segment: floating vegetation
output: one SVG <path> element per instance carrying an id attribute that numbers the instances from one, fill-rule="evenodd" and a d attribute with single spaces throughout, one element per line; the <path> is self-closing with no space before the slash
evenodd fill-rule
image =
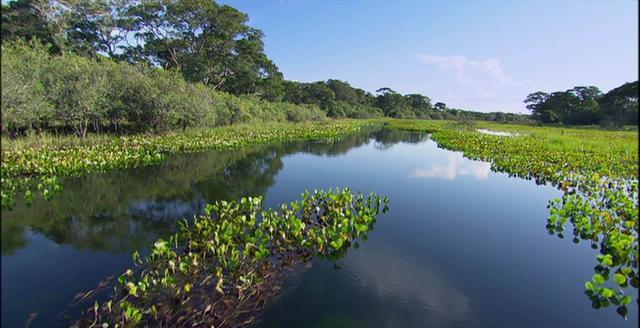
<path id="1" fill-rule="evenodd" d="M 242 327 L 255 322 L 257 314 L 278 291 L 287 271 L 315 257 L 335 260 L 344 255 L 350 246 L 358 247 L 358 240 L 364 240 L 376 221 L 376 216 L 388 210 L 388 200 L 373 193 L 366 196 L 346 189 L 305 192 L 300 200 L 276 209 L 262 210 L 262 197 L 243 198 L 239 201 L 220 201 L 206 207 L 205 215 L 197 217 L 192 221 L 182 221 L 178 232 L 168 240 L 159 239 L 154 244 L 148 257 L 141 259 L 137 252 L 133 254 L 133 260 L 139 267 L 135 270 L 129 269 L 118 277 L 112 296 L 103 304 L 95 303 L 74 326 L 117 327 L 140 326 L 168 327 L 187 326 Z M 92 291 L 78 296 L 82 300 L 96 293 Z"/>
<path id="2" fill-rule="evenodd" d="M 477 131 L 484 134 L 499 136 L 507 136 L 509 137 L 521 135 L 518 133 L 514 133 L 499 131 L 490 130 L 486 129 L 478 129 L 475 131 Z"/>
<path id="3" fill-rule="evenodd" d="M 638 289 L 638 181 L 613 179 L 595 174 L 590 176 L 568 174 L 560 184 L 564 194 L 562 198 L 552 200 L 549 205 L 551 214 L 548 219 L 547 228 L 550 234 L 557 234 L 560 238 L 564 238 L 565 224 L 569 221 L 573 227 L 573 242 L 578 243 L 581 239 L 590 242 L 593 249 L 599 249 L 600 253 L 597 257 L 598 264 L 595 268 L 596 272 L 591 281 L 585 283 L 586 293 L 591 300 L 594 308 L 606 307 L 612 304 L 617 306 L 617 312 L 625 318 L 628 312 L 627 305 L 633 301 L 628 286 Z M 613 279 L 609 286 L 605 283 Z"/>
<path id="4" fill-rule="evenodd" d="M 427 122 L 401 120 L 391 122 L 391 126 L 408 130 L 429 132 L 441 148 L 463 151 L 465 157 L 491 162 L 492 170 L 527 179 L 533 179 L 538 183 L 551 183 L 564 192 L 563 197 L 549 201 L 550 214 L 547 224 L 548 233 L 564 238 L 565 224 L 569 221 L 573 226 L 574 243 L 586 239 L 594 248 L 600 251 L 592 280 L 585 283 L 585 291 L 595 308 L 605 307 L 611 304 L 618 306 L 616 311 L 625 318 L 628 311 L 626 306 L 633 301 L 627 287 L 638 289 L 638 158 L 637 133 L 579 129 L 536 127 L 491 124 L 483 123 L 488 127 L 511 131 L 522 135 L 510 138 L 480 133 L 472 129 L 454 128 L 450 125 Z"/>
<path id="5" fill-rule="evenodd" d="M 0 176 L 1 182 L 1 201 L 3 210 L 13 208 L 16 195 L 23 193 L 27 203 L 40 194 L 47 200 L 63 189 L 59 181 L 63 178 L 117 169 L 153 165 L 162 162 L 167 154 L 195 152 L 210 150 L 229 150 L 251 145 L 289 141 L 314 140 L 332 141 L 350 134 L 354 134 L 371 123 L 363 121 L 343 120 L 326 124 L 318 123 L 296 124 L 275 124 L 264 127 L 246 126 L 187 131 L 179 134 L 157 135 L 141 135 L 101 138 L 96 143 L 78 144 L 72 142 L 38 147 L 27 146 L 3 147 Z"/>

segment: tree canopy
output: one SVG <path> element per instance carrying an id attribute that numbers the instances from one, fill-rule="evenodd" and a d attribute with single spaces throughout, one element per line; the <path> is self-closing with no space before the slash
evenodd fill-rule
<path id="1" fill-rule="evenodd" d="M 529 94 L 525 100 L 526 106 L 532 113 L 532 117 L 542 123 L 559 123 L 571 125 L 592 125 L 596 124 L 620 126 L 626 124 L 636 124 L 638 116 L 638 81 L 627 83 L 604 94 L 595 86 L 578 86 L 568 90 L 549 93 L 539 91 Z"/>
<path id="2" fill-rule="evenodd" d="M 138 71 L 125 65 L 144 66 L 146 71 L 161 70 L 145 77 L 163 79 L 171 74 L 180 74 L 192 90 L 204 88 L 236 95 L 253 97 L 277 103 L 281 101 L 299 105 L 318 107 L 328 116 L 364 118 L 385 116 L 399 118 L 446 119 L 475 119 L 520 122 L 529 121 L 529 115 L 505 113 L 482 113 L 448 107 L 444 102 L 433 102 L 429 97 L 417 93 L 403 95 L 388 87 L 382 87 L 373 94 L 337 79 L 313 82 L 286 81 L 276 65 L 264 52 L 263 32 L 250 26 L 248 16 L 234 8 L 211 0 L 15 0 L 2 5 L 2 47 L 22 40 L 28 42 L 34 39 L 48 47 L 50 53 L 59 56 L 72 55 L 86 58 L 89 62 L 73 57 L 75 62 L 91 66 L 92 62 L 114 61 L 122 72 L 105 76 L 126 76 L 127 71 Z M 629 124 L 637 115 L 637 81 L 603 95 L 597 87 L 578 87 L 562 92 L 547 93 L 541 92 L 532 93 L 524 100 L 533 118 L 542 123 L 587 124 L 605 123 L 615 125 Z M 52 75 L 35 78 L 25 69 L 3 65 L 3 73 L 16 74 L 16 81 L 20 80 L 33 88 L 28 91 L 13 87 L 20 110 L 13 110 L 14 115 L 38 105 L 28 106 L 20 101 L 30 98 L 42 102 L 42 87 L 52 85 Z M 85 106 L 101 108 L 94 111 L 105 112 L 116 128 L 124 114 L 129 118 L 137 116 L 124 106 L 105 105 L 110 101 L 102 100 Z M 33 118 L 17 125 L 25 127 L 38 127 L 48 116 L 51 108 L 42 106 L 23 116 Z M 84 73 L 85 85 L 97 87 L 103 83 L 126 85 L 122 82 L 101 80 L 92 75 L 95 69 L 81 69 L 72 76 Z M 78 104 L 94 98 L 100 92 L 87 96 L 78 95 Z M 59 111 L 61 105 L 45 101 Z M 188 121 L 204 118 L 186 115 Z M 77 80 L 67 85 L 81 86 Z M 13 65 L 20 65 L 19 60 L 11 60 Z M 168 81 L 161 89 L 171 88 Z M 118 90 L 117 94 L 125 94 L 130 91 Z M 179 125 L 188 124 L 181 118 Z M 45 75 L 55 70 L 41 71 Z M 106 107 L 119 109 L 107 111 Z M 64 88 L 64 82 L 57 87 Z"/>

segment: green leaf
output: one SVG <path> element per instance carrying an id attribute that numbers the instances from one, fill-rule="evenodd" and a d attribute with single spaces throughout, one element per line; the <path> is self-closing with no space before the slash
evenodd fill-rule
<path id="1" fill-rule="evenodd" d="M 598 274 L 597 274 L 593 276 L 592 281 L 597 285 L 603 285 L 606 281 L 606 280 L 602 275 Z"/>
<path id="2" fill-rule="evenodd" d="M 627 280 L 625 276 L 621 274 L 615 274 L 614 277 L 614 279 L 618 285 L 622 285 L 626 283 L 626 279 Z"/>
<path id="3" fill-rule="evenodd" d="M 603 297 L 608 298 L 612 297 L 614 295 L 614 291 L 612 289 L 608 288 L 603 288 L 600 293 Z"/>
<path id="4" fill-rule="evenodd" d="M 591 282 L 587 282 L 586 281 L 585 286 L 586 289 L 591 291 L 594 290 L 595 287 L 593 283 Z"/>
<path id="5" fill-rule="evenodd" d="M 625 296 L 620 299 L 620 304 L 622 305 L 626 305 L 631 303 L 632 301 L 632 297 L 628 295 Z"/>

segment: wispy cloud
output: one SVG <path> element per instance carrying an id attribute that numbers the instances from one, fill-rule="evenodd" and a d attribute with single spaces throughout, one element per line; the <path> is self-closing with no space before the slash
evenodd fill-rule
<path id="1" fill-rule="evenodd" d="M 515 91 L 529 84 L 528 82 L 516 81 L 507 74 L 503 68 L 500 59 L 494 58 L 490 58 L 483 60 L 470 60 L 463 56 L 458 55 L 454 56 L 442 56 L 430 54 L 416 54 L 415 56 L 422 62 L 426 64 L 434 65 L 447 72 L 451 72 L 457 81 L 471 87 L 475 97 L 487 98 L 496 96 L 496 93 L 503 93 L 505 88 L 510 91 Z"/>

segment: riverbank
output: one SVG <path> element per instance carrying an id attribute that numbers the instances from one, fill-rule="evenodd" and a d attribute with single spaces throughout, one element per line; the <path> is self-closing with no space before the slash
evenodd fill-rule
<path id="1" fill-rule="evenodd" d="M 558 127 L 544 127 L 483 122 L 465 124 L 448 121 L 418 120 L 332 120 L 324 122 L 300 123 L 282 123 L 263 125 L 238 125 L 209 129 L 195 129 L 158 135 L 132 135 L 128 136 L 92 135 L 86 138 L 71 136 L 38 136 L 15 139 L 2 138 L 2 208 L 9 208 L 13 205 L 17 194 L 24 193 L 27 201 L 38 195 L 48 198 L 60 191 L 59 179 L 96 172 L 158 164 L 170 153 L 185 153 L 212 150 L 227 150 L 245 146 L 276 142 L 307 140 L 330 140 L 354 133 L 367 126 L 386 124 L 399 129 L 432 133 L 432 137 L 441 147 L 462 152 L 469 158 L 490 161 L 495 169 L 525 178 L 559 183 L 562 176 L 558 172 L 601 175 L 616 178 L 633 178 L 637 176 L 638 162 L 637 133 L 630 131 L 612 131 Z M 480 133 L 477 129 L 515 133 L 519 134 L 518 139 Z"/>
<path id="2" fill-rule="evenodd" d="M 287 141 L 318 140 L 331 141 L 344 136 L 355 133 L 366 127 L 377 123 L 373 121 L 353 120 L 333 120 L 324 122 L 302 123 L 286 123 L 262 125 L 240 125 L 209 129 L 195 129 L 161 135 L 143 135 L 121 136 L 95 135 L 84 139 L 69 136 L 61 137 L 46 136 L 12 140 L 3 140 L 2 159 L 2 208 L 9 208 L 13 205 L 17 194 L 24 193 L 27 201 L 36 196 L 51 197 L 61 190 L 59 179 L 96 172 L 158 164 L 170 153 L 186 153 L 210 150 L 228 150 L 253 145 Z"/>
<path id="3" fill-rule="evenodd" d="M 614 131 L 565 127 L 547 127 L 479 122 L 470 125 L 456 124 L 452 122 L 409 120 L 393 120 L 389 122 L 392 127 L 405 130 L 432 133 L 432 137 L 441 147 L 463 152 L 466 157 L 492 162 L 495 169 L 527 178 L 537 178 L 547 181 L 556 181 L 556 172 L 573 172 L 583 174 L 596 174 L 618 178 L 637 178 L 638 168 L 638 132 L 628 131 Z M 518 134 L 519 138 L 511 138 L 503 136 L 479 133 L 476 129 L 481 129 Z"/>

